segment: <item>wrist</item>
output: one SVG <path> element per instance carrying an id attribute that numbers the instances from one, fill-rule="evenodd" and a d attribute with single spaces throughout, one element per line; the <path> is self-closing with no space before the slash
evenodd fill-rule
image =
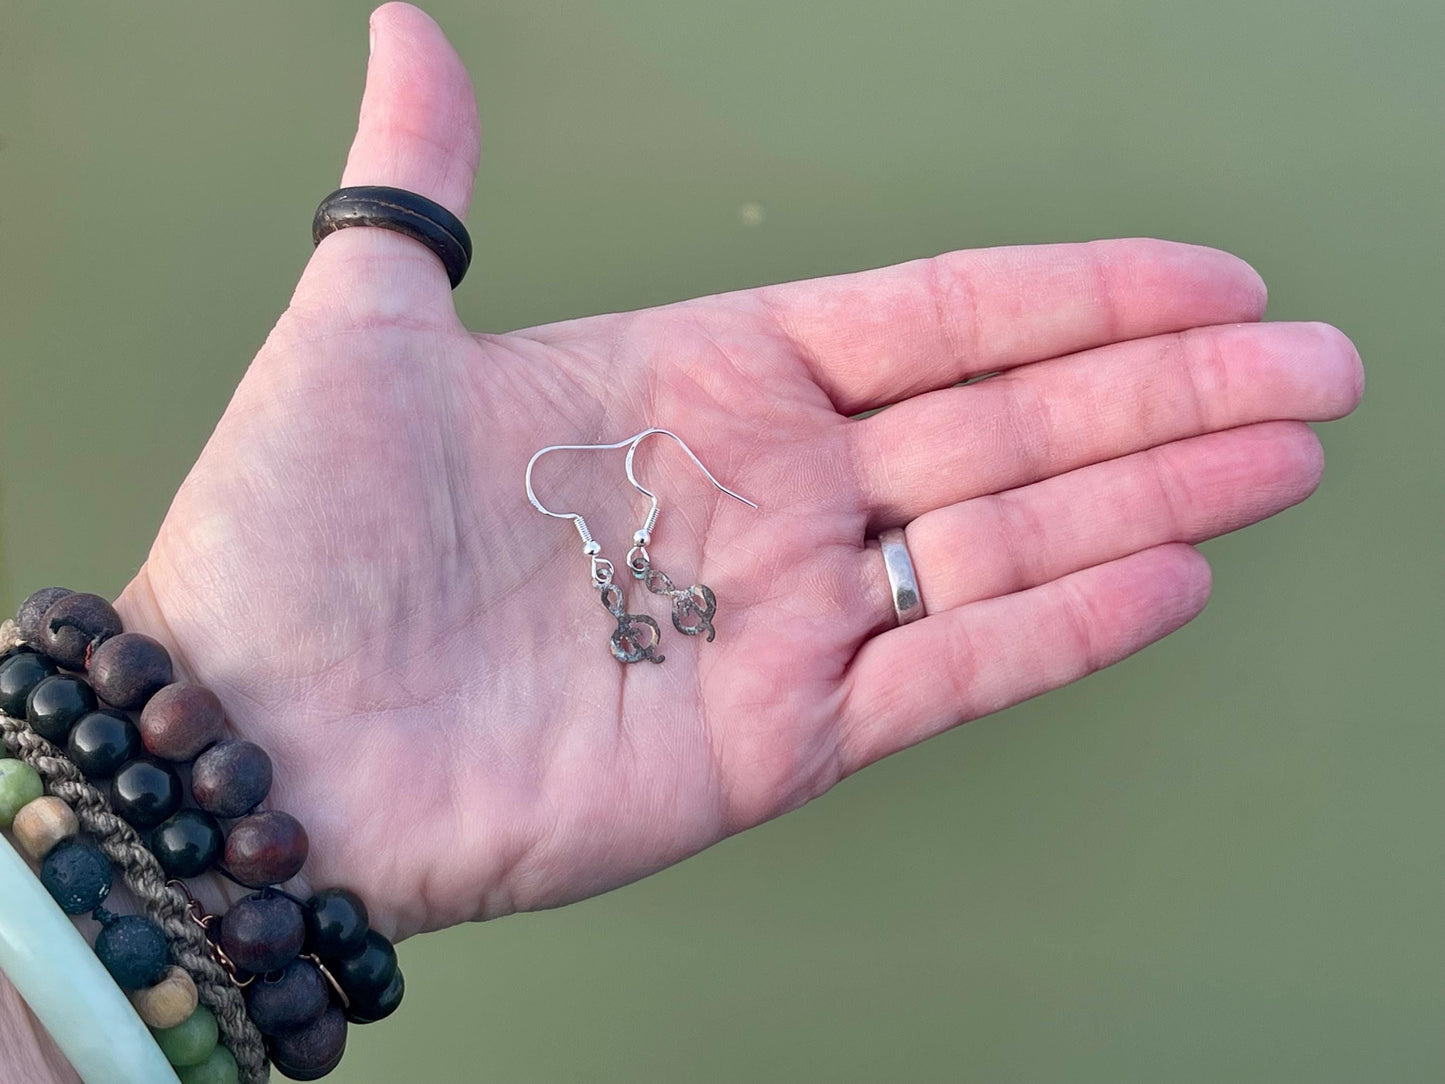
<path id="1" fill-rule="evenodd" d="M 221 699 L 198 680 L 187 656 L 140 580 L 122 601 L 122 612 L 96 595 L 48 586 L 27 597 L 16 620 L 5 622 L 4 643 L 24 645 L 6 654 L 3 676 L 6 745 L 19 751 L 5 800 L 22 816 L 48 787 L 66 786 L 82 827 L 100 844 L 64 843 L 84 877 L 51 876 L 43 885 L 68 914 L 92 912 L 103 926 L 94 953 L 37 884 L 10 884 L 26 905 L 15 921 L 0 924 L 0 962 L 49 1028 L 72 1017 L 72 1005 L 54 998 L 56 986 L 32 952 L 15 946 L 65 944 L 75 974 L 99 971 L 102 962 L 125 991 L 142 991 L 142 1010 L 160 1048 L 142 1026 L 147 1053 L 191 1065 L 193 1039 L 211 1043 L 204 1055 L 247 1081 L 264 1079 L 267 1055 L 285 1075 L 308 1080 L 329 1074 L 344 1054 L 348 1023 L 369 1025 L 389 1016 L 401 1004 L 405 985 L 391 942 L 371 927 L 365 903 L 354 892 L 338 888 L 300 899 L 283 886 L 306 891 L 297 878 L 310 852 L 303 824 L 284 810 L 262 809 L 273 784 L 273 768 L 265 749 L 245 739 L 229 739 Z M 117 867 L 147 914 L 116 915 L 103 906 Z M 50 864 L 42 811 L 28 814 L 24 847 Z M 94 983 L 96 993 L 137 1025 L 136 1014 L 110 983 Z M 94 1078 L 90 1049 L 59 1042 L 84 1076 Z M 176 1026 L 145 1016 L 167 1017 L 188 988 L 191 1015 Z M 214 872 L 244 889 L 226 889 L 201 875 Z M 25 867 L 7 848 L 6 878 Z M 167 958 L 178 962 L 172 990 L 166 980 Z M 205 904 L 206 894 L 234 902 L 228 907 Z M 109 779 L 108 796 L 90 780 Z"/>
<path id="2" fill-rule="evenodd" d="M 52 1038 L 44 1030 L 10 981 L 0 971 L 0 1049 L 3 1053 L 5 1078 L 30 1082 L 34 1084 L 79 1084 L 80 1078 L 62 1054 Z"/>
<path id="3" fill-rule="evenodd" d="M 313 849 L 303 824 L 288 812 L 288 797 L 273 794 L 274 775 L 260 727 L 248 728 L 245 716 L 237 720 L 227 699 L 249 705 L 246 696 L 227 696 L 164 615 L 147 572 L 143 569 L 114 605 L 124 629 L 156 640 L 170 657 L 167 676 L 139 711 L 140 738 L 152 755 L 173 760 L 193 778 L 189 796 L 215 823 L 225 824 L 222 854 L 204 877 L 182 873 L 188 893 L 211 916 L 224 915 L 215 952 L 227 970 L 264 983 L 248 991 L 248 1010 L 255 1026 L 267 1036 L 271 1058 L 287 1075 L 319 1069 L 324 1076 L 343 1056 L 347 1024 L 377 1023 L 397 1009 L 404 995 L 404 980 L 387 933 L 376 929 L 364 899 L 344 886 L 313 893 L 316 878 L 302 873 Z M 290 1022 L 314 1003 L 321 1005 L 319 1018 L 307 1011 L 305 1024 Z M 288 931 L 305 925 L 305 938 L 292 943 Z M 268 993 L 285 985 L 288 993 Z M 266 707 L 275 719 L 275 704 Z"/>
<path id="4" fill-rule="evenodd" d="M 196 671 L 186 645 L 177 635 L 165 616 L 152 589 L 147 570 L 144 566 L 113 604 L 127 631 L 144 634 L 159 642 L 170 654 L 174 682 L 193 682 L 214 689 L 210 676 Z M 239 899 L 253 891 L 214 871 L 186 879 L 186 886 L 194 897 L 210 914 L 223 914 Z M 283 884 L 287 891 L 304 899 L 311 894 L 312 887 L 304 869 Z M 226 712 L 226 737 L 253 740 L 254 736 L 235 727 L 230 705 L 222 701 Z M 259 809 L 276 808 L 270 796 L 261 802 Z"/>

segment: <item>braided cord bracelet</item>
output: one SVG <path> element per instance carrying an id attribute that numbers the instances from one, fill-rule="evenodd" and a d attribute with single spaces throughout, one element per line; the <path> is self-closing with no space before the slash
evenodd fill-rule
<path id="1" fill-rule="evenodd" d="M 29 867 L 4 838 L 0 840 L 0 966 L 86 1084 L 156 1084 L 177 1081 L 176 1075 L 151 1035 L 77 929 L 49 896 Z"/>
<path id="2" fill-rule="evenodd" d="M 0 728 L 6 749 L 35 769 L 45 784 L 47 792 L 65 801 L 74 811 L 82 827 L 96 838 L 102 852 L 121 869 L 124 881 L 173 946 L 173 957 L 194 981 L 200 1002 L 214 1014 L 223 1042 L 235 1056 L 243 1084 L 264 1084 L 269 1078 L 264 1042 L 247 1015 L 244 999 L 222 966 L 213 957 L 205 930 L 191 919 L 191 897 L 167 882 L 166 874 L 131 826 L 112 812 L 104 795 L 48 741 L 29 729 L 25 722 L 0 712 Z M 0 650 L 14 645 L 13 621 L 0 626 Z M 72 1017 L 67 1023 L 73 1026 L 88 1023 Z"/>
<path id="3" fill-rule="evenodd" d="M 269 792 L 272 766 L 266 753 L 249 741 L 226 737 L 221 703 L 208 688 L 175 678 L 167 649 L 147 635 L 125 632 L 113 607 L 100 596 L 47 587 L 28 597 L 15 620 L 0 625 L 0 649 L 15 648 L 0 664 L 0 707 L 13 717 L 0 725 L 6 745 L 42 774 L 52 794 L 66 796 L 158 923 L 172 939 L 171 955 L 183 964 L 197 963 L 196 997 L 204 987 L 225 1044 L 235 1056 L 227 1079 L 253 1084 L 266 1081 L 267 1055 L 283 1074 L 298 1080 L 315 1080 L 334 1069 L 345 1049 L 348 1024 L 370 1024 L 393 1013 L 404 996 L 404 980 L 389 940 L 370 928 L 365 903 L 344 888 L 322 889 L 303 901 L 278 888 L 301 871 L 309 847 L 305 829 L 286 812 L 258 808 Z M 212 871 L 255 891 L 234 902 L 224 916 L 208 915 L 180 880 Z M 93 779 L 109 780 L 104 792 L 91 785 Z M 166 1029 L 151 1028 L 165 1048 Z"/>

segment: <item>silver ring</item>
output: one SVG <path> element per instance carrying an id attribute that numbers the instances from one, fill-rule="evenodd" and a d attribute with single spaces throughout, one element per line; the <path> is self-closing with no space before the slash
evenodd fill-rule
<path id="1" fill-rule="evenodd" d="M 903 529 L 893 528 L 881 532 L 878 537 L 892 594 L 892 599 L 899 625 L 905 625 L 926 615 Z"/>

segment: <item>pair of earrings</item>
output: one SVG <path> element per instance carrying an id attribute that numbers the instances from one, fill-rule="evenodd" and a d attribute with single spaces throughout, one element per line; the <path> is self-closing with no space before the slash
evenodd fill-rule
<path id="1" fill-rule="evenodd" d="M 644 440 L 655 435 L 673 438 L 718 491 L 755 509 L 757 505 L 719 483 L 682 439 L 667 429 L 650 428 L 624 440 L 606 444 L 548 446 L 535 453 L 527 464 L 525 482 L 529 502 L 540 512 L 550 517 L 572 521 L 583 543 L 584 554 L 589 558 L 591 582 L 603 605 L 618 623 L 610 638 L 611 653 L 622 663 L 650 662 L 661 663 L 666 657 L 657 653 L 662 633 L 658 624 L 651 616 L 627 612 L 623 589 L 614 582 L 615 568 L 611 561 L 601 556 L 601 546 L 593 537 L 582 514 L 547 509 L 537 497 L 531 480 L 535 464 L 546 454 L 557 451 L 601 451 L 626 449 L 625 470 L 629 483 L 651 503 L 642 527 L 636 532 L 625 565 L 650 593 L 671 598 L 673 626 L 686 636 L 706 635 L 708 643 L 716 636 L 712 621 L 717 605 L 715 594 L 706 584 L 696 583 L 680 590 L 663 571 L 654 566 L 648 547 L 660 514 L 659 497 L 637 480 L 634 462 L 637 449 Z"/>

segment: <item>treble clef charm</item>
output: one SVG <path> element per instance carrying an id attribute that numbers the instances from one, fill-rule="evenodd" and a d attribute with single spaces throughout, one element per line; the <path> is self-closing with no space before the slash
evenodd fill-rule
<path id="1" fill-rule="evenodd" d="M 619 622 L 610 639 L 611 653 L 622 663 L 634 663 L 646 660 L 655 663 L 663 663 L 665 656 L 655 653 L 661 638 L 660 627 L 651 616 L 626 613 L 623 594 L 616 584 L 609 582 L 600 586 L 600 596 L 603 605 Z"/>
<path id="2" fill-rule="evenodd" d="M 654 594 L 670 596 L 672 600 L 672 622 L 678 631 L 689 636 L 696 636 L 705 633 L 707 642 L 712 642 L 715 637 L 715 629 L 712 622 L 717 606 L 715 595 L 710 588 L 702 584 L 694 584 L 684 589 L 678 589 L 664 572 L 649 565 L 645 572 L 639 573 L 634 566 L 634 572 L 643 582 L 647 589 Z"/>
<path id="3" fill-rule="evenodd" d="M 595 444 L 549 445 L 532 454 L 523 476 L 528 500 L 541 515 L 572 522 L 582 543 L 582 552 L 590 564 L 591 586 L 600 592 L 600 601 L 618 623 L 610 638 L 610 651 L 624 665 L 641 661 L 664 662 L 664 656 L 658 652 L 662 635 L 658 622 L 646 615 L 627 613 L 623 589 L 614 584 L 615 568 L 579 512 L 554 510 L 541 503 L 533 486 L 533 469 L 545 454 L 563 451 L 612 451 L 626 448 L 625 471 L 629 484 L 650 501 L 644 524 L 633 536 L 633 544 L 625 565 L 649 592 L 670 597 L 674 629 L 690 637 L 704 635 L 709 643 L 715 639 L 716 596 L 707 585 L 696 583 L 679 590 L 665 573 L 653 567 L 647 548 L 661 513 L 657 496 L 637 479 L 633 459 L 640 445 L 651 436 L 665 436 L 676 442 L 717 491 L 755 510 L 759 506 L 719 482 L 680 436 L 667 429 L 651 427 L 621 441 Z"/>

